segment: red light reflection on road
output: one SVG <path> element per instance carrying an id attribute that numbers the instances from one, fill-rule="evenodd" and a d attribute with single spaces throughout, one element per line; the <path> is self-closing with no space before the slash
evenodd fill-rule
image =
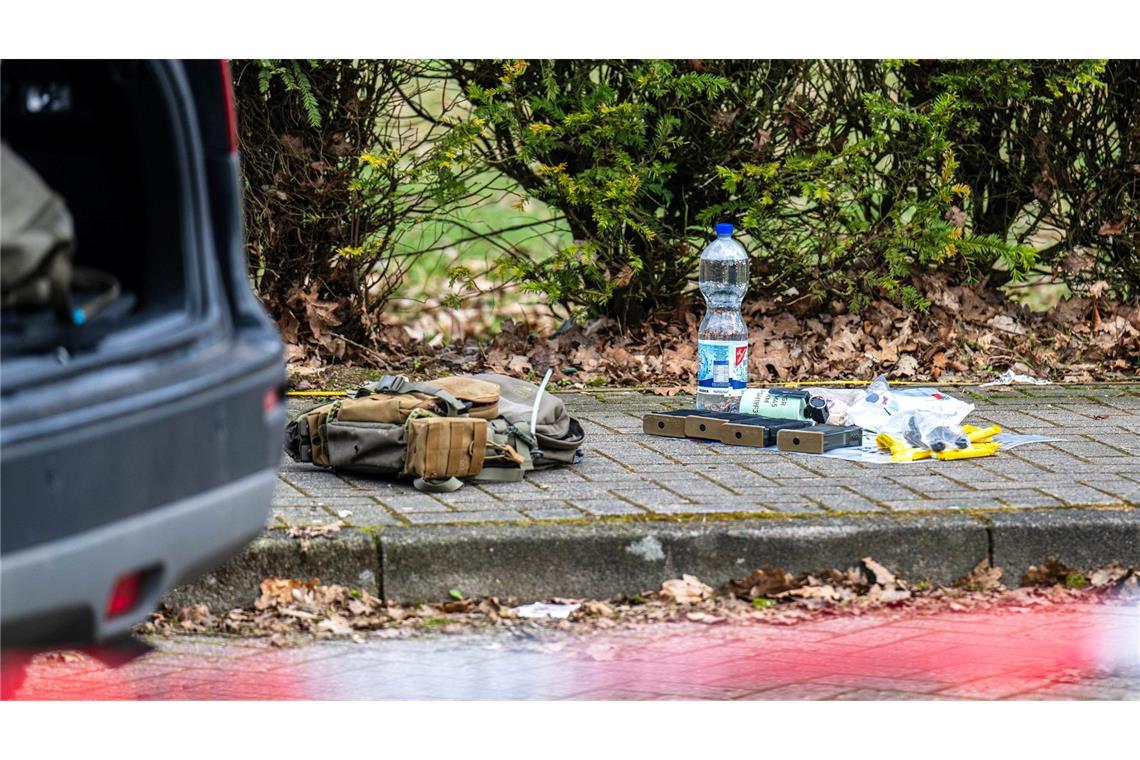
<path id="1" fill-rule="evenodd" d="M 104 664 L 88 654 L 3 652 L 4 699 L 410 699 L 443 698 L 557 699 L 910 698 L 1001 698 L 1039 696 L 1120 698 L 1140 693 L 1140 609 L 1136 605 L 1071 603 L 1023 609 L 927 615 L 892 612 L 832 617 L 790 626 L 667 624 L 602 631 L 582 636 L 549 635 L 527 642 L 490 635 L 366 641 L 363 645 L 331 640 L 278 650 L 262 642 L 206 638 L 169 639 L 157 642 L 155 651 L 122 664 Z M 1108 673 L 1110 687 L 1088 687 L 1086 679 Z"/>

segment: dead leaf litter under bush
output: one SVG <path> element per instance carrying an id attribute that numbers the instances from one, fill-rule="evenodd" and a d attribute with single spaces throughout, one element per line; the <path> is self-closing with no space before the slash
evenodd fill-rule
<path id="1" fill-rule="evenodd" d="M 983 289 L 952 285 L 939 275 L 922 275 L 915 283 L 932 303 L 927 312 L 906 311 L 885 300 L 875 301 L 859 313 L 851 313 L 841 302 L 812 307 L 806 301 L 786 302 L 778 298 L 754 297 L 745 304 L 745 322 L 750 326 L 749 380 L 757 382 L 870 378 L 883 371 L 902 381 L 973 381 L 990 379 L 997 368 L 1063 382 L 1078 382 L 1133 376 L 1140 367 L 1140 306 L 1103 303 L 1094 297 L 1073 297 L 1046 312 L 1032 312 L 999 294 Z M 446 346 L 415 339 L 424 333 L 397 320 L 387 326 L 392 338 L 366 352 L 349 350 L 339 358 L 371 368 L 425 374 L 486 371 L 539 376 L 552 367 L 555 386 L 585 388 L 600 385 L 651 387 L 654 394 L 669 396 L 692 391 L 697 330 L 703 309 L 693 302 L 675 312 L 627 327 L 602 318 L 559 330 L 505 318 L 500 333 L 460 336 Z M 301 351 L 291 361 L 293 381 L 315 388 L 322 380 L 311 372 L 321 361 Z M 311 315 L 326 341 L 334 327 L 321 320 L 322 311 Z"/>

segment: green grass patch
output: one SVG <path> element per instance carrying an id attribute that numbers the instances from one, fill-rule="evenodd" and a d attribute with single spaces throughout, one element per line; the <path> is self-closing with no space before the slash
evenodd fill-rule
<path id="1" fill-rule="evenodd" d="M 519 186 L 507 178 L 484 172 L 475 179 L 472 186 L 483 187 L 474 202 L 444 219 L 415 224 L 403 231 L 396 249 L 397 254 L 417 256 L 394 297 L 415 302 L 436 299 L 457 291 L 449 284 L 451 269 L 461 266 L 476 274 L 490 271 L 512 251 L 526 254 L 528 258 L 540 261 L 571 242 L 569 230 L 559 214 L 540 202 L 527 197 Z M 503 286 L 502 280 L 492 273 L 486 277 L 488 286 Z"/>
<path id="2" fill-rule="evenodd" d="M 1088 583 L 1087 579 L 1081 573 L 1075 572 L 1070 572 L 1065 579 L 1065 586 L 1070 589 L 1080 589 L 1086 586 Z"/>

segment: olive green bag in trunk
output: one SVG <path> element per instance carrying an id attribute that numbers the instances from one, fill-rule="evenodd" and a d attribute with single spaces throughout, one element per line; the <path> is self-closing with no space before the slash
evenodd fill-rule
<path id="1" fill-rule="evenodd" d="M 103 272 L 74 266 L 75 234 L 72 217 L 62 197 L 48 187 L 38 173 L 5 142 L 0 142 L 0 238 L 0 309 L 31 311 L 47 308 L 54 310 L 58 321 L 69 326 L 83 325 L 93 316 L 118 298 L 121 286 L 116 278 Z M 83 302 L 77 301 L 73 292 L 80 289 L 98 292 L 96 296 Z M 33 341 L 17 336 L 4 338 L 34 349 Z"/>
<path id="2" fill-rule="evenodd" d="M 365 385 L 345 399 L 323 404 L 303 412 L 287 426 L 286 451 L 294 460 L 363 475 L 412 478 L 416 488 L 427 492 L 453 491 L 462 486 L 462 478 L 505 482 L 520 481 L 529 470 L 577 463 L 582 457 L 583 428 L 568 415 L 562 401 L 534 384 L 501 375 L 485 374 L 470 376 L 452 376 L 415 384 L 402 376 L 384 376 L 380 381 Z"/>

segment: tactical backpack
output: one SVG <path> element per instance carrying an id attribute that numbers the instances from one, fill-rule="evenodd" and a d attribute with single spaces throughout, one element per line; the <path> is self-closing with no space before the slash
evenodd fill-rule
<path id="1" fill-rule="evenodd" d="M 496 374 L 445 377 L 426 382 L 411 382 L 403 376 L 386 376 L 355 391 L 348 397 L 304 411 L 286 427 L 286 451 L 294 460 L 365 475 L 411 477 L 417 490 L 435 492 L 455 491 L 462 486 L 461 478 L 506 482 L 521 481 L 527 471 L 580 462 L 584 432 L 579 422 L 568 415 L 562 401 L 532 383 Z"/>

